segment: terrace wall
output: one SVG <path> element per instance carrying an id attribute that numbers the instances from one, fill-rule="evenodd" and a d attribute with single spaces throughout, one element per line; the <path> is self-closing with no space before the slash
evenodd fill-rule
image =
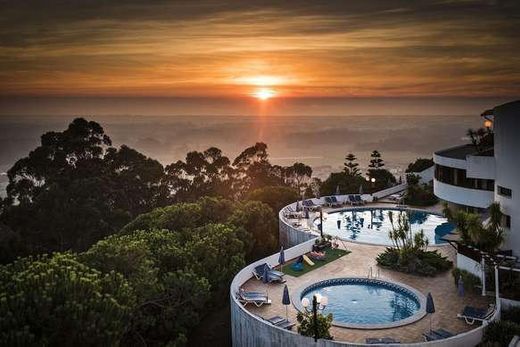
<path id="1" fill-rule="evenodd" d="M 263 347 L 276 346 L 299 347 L 353 347 L 376 346 L 359 343 L 353 343 L 330 340 L 319 340 L 316 344 L 312 338 L 302 336 L 295 332 L 276 327 L 249 312 L 236 300 L 236 294 L 240 287 L 251 278 L 253 268 L 263 263 L 267 262 L 273 265 L 278 265 L 278 253 L 257 261 L 243 268 L 234 278 L 230 287 L 232 341 L 233 347 Z M 444 347 L 475 346 L 481 341 L 485 327 L 484 325 L 465 333 L 446 339 L 428 342 L 406 343 L 393 346 L 410 347 L 426 346 L 430 347 Z M 311 251 L 315 239 L 310 239 L 285 250 L 286 259 L 292 259 Z M 283 227 L 289 234 L 294 233 L 310 234 L 289 226 L 290 228 Z M 287 225 L 280 216 L 280 225 Z M 390 343 L 378 346 L 392 346 Z M 500 301 L 497 306 L 500 312 Z M 498 318 L 498 312 L 493 319 Z M 294 236 L 295 241 L 299 236 Z"/>

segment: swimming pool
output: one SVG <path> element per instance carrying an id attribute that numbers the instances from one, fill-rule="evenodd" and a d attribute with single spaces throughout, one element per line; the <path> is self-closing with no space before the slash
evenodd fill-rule
<path id="1" fill-rule="evenodd" d="M 333 324 L 338 326 L 361 329 L 377 329 L 395 327 L 411 323 L 425 316 L 425 299 L 423 295 L 414 289 L 404 285 L 377 279 L 350 277 L 332 279 L 318 282 L 302 290 L 299 294 L 300 301 L 306 297 L 312 302 L 312 296 L 318 293 L 328 298 L 328 303 L 322 313 L 326 314 L 333 313 Z M 295 307 L 302 311 L 301 303 L 295 303 Z"/>
<path id="2" fill-rule="evenodd" d="M 413 233 L 423 230 L 430 244 L 441 244 L 446 242 L 440 239 L 453 230 L 454 226 L 447 221 L 447 219 L 439 215 L 420 210 L 388 208 L 357 208 L 328 213 L 325 215 L 323 233 L 339 237 L 346 240 L 358 241 L 368 243 L 383 245 L 393 245 L 387 234 L 392 228 L 388 213 L 392 211 L 394 215 L 394 221 L 397 221 L 397 213 L 408 213 L 410 221 L 411 227 Z M 319 226 L 320 221 L 318 217 L 314 220 L 315 226 Z"/>

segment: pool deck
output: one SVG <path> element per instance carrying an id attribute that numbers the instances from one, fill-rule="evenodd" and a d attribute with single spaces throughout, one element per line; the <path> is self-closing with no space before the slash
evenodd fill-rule
<path id="1" fill-rule="evenodd" d="M 465 305 L 470 305 L 478 307 L 485 307 L 491 302 L 491 298 L 468 293 L 463 297 L 457 296 L 457 290 L 450 270 L 434 277 L 422 277 L 385 269 L 378 267 L 375 259 L 378 254 L 384 251 L 385 246 L 372 245 L 343 241 L 340 247 L 351 251 L 351 253 L 299 277 L 285 276 L 290 294 L 298 289 L 319 281 L 333 278 L 354 276 L 361 277 L 367 277 L 370 266 L 375 274 L 380 270 L 380 280 L 395 281 L 411 286 L 425 295 L 431 291 L 435 303 L 436 313 L 432 315 L 432 328 L 443 328 L 454 333 L 461 333 L 475 328 L 478 323 L 471 325 L 466 324 L 464 320 L 457 318 L 457 313 L 460 313 Z M 345 328 L 334 326 L 330 330 L 335 340 L 364 343 L 366 337 L 391 337 L 404 343 L 425 341 L 421 333 L 428 331 L 430 326 L 430 319 L 428 315 L 423 318 L 408 325 L 394 328 L 365 330 Z M 267 291 L 272 303 L 258 308 L 251 305 L 245 306 L 249 311 L 258 316 L 265 318 L 269 318 L 276 315 L 285 316 L 286 308 L 281 302 L 284 284 L 265 284 L 258 280 L 252 278 L 241 287 L 247 290 L 258 291 Z M 443 245 L 434 247 L 455 263 L 456 252 L 451 245 Z M 292 304 L 287 307 L 290 320 L 296 322 L 297 311 Z M 392 207 L 388 204 L 372 205 L 366 207 Z M 435 206 L 428 210 L 439 211 L 439 207 Z"/>

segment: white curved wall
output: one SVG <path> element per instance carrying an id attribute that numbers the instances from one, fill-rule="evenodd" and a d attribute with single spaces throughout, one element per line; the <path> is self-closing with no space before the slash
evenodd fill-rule
<path id="1" fill-rule="evenodd" d="M 465 159 L 459 159 L 451 158 L 439 155 L 435 153 L 434 153 L 433 157 L 434 161 L 434 163 L 440 165 L 449 167 L 462 169 L 466 170 L 467 168 L 467 163 Z"/>
<path id="2" fill-rule="evenodd" d="M 511 217 L 511 230 L 507 230 L 504 249 L 512 249 L 515 256 L 520 256 L 520 101 L 503 105 L 495 108 L 494 126 L 495 136 L 495 144 L 494 148 L 496 165 L 495 198 L 501 205 L 503 212 Z M 499 195 L 497 185 L 507 188 L 512 189 L 512 197 L 510 198 Z"/>
<path id="3" fill-rule="evenodd" d="M 467 165 L 466 175 L 468 178 L 489 179 L 495 180 L 496 176 L 495 158 L 492 156 L 475 156 L 471 155 L 466 157 Z"/>
<path id="4" fill-rule="evenodd" d="M 493 202 L 494 196 L 494 192 L 492 191 L 481 190 L 465 188 L 452 185 L 440 182 L 434 178 L 434 189 L 435 195 L 441 199 L 458 204 L 482 208 L 487 208 Z"/>
<path id="5" fill-rule="evenodd" d="M 312 338 L 300 335 L 296 332 L 283 329 L 273 326 L 250 312 L 241 305 L 236 298 L 236 293 L 242 285 L 252 277 L 252 269 L 256 266 L 263 263 L 268 262 L 273 265 L 278 265 L 278 254 L 274 254 L 247 266 L 240 271 L 234 278 L 230 287 L 232 343 L 233 347 L 268 347 L 272 346 L 301 347 L 363 347 L 374 346 L 361 343 L 353 343 L 330 340 L 324 340 L 320 339 L 316 344 Z M 436 341 L 398 344 L 402 347 L 418 347 L 422 346 L 433 347 L 441 347 L 476 346 L 482 339 L 484 330 L 486 325 L 485 324 L 474 329 L 462 334 L 446 339 Z M 311 251 L 314 240 L 310 240 L 290 248 L 285 251 L 286 259 L 291 259 Z M 498 318 L 497 314 L 491 320 Z"/>

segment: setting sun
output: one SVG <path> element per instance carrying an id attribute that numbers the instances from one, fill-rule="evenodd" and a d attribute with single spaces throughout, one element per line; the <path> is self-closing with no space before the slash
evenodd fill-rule
<path id="1" fill-rule="evenodd" d="M 253 93 L 253 96 L 261 100 L 266 100 L 275 96 L 276 94 L 277 93 L 273 90 L 268 88 L 260 88 Z"/>

